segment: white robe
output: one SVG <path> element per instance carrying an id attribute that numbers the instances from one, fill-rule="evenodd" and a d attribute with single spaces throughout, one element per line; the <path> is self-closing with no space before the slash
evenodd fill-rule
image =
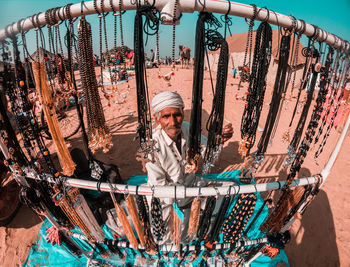
<path id="1" fill-rule="evenodd" d="M 182 125 L 181 142 L 181 155 L 176 147 L 176 143 L 171 139 L 159 125 L 153 132 L 153 140 L 156 141 L 155 148 L 157 149 L 155 161 L 146 163 L 146 167 L 148 176 L 148 180 L 147 185 L 151 186 L 168 185 L 196 186 L 205 186 L 205 181 L 199 178 L 193 173 L 185 173 L 186 153 L 188 147 L 189 133 L 189 123 L 184 121 Z M 166 222 L 166 232 L 160 244 L 168 243 L 170 236 L 170 213 L 171 209 L 170 207 L 173 203 L 175 199 L 171 198 L 160 199 L 163 211 L 163 218 Z M 187 198 L 183 199 L 178 199 L 177 203 L 180 208 L 190 203 L 193 198 Z M 185 215 L 185 225 L 183 225 L 183 238 L 187 232 L 186 228 L 190 210 L 189 208 L 184 211 Z M 204 151 L 207 140 L 203 135 L 201 139 L 202 147 L 202 154 Z M 150 206 L 152 197 L 147 197 L 149 206 Z"/>

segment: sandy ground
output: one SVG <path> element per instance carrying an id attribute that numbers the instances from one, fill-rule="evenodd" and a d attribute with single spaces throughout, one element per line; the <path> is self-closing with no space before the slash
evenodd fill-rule
<path id="1" fill-rule="evenodd" d="M 346 198 L 350 188 L 350 163 L 347 156 L 350 152 L 350 140 L 347 136 L 333 169 L 324 186 L 304 215 L 301 221 L 297 221 L 293 227 L 293 237 L 286 250 L 291 266 L 350 266 L 350 260 L 347 253 L 350 249 L 350 209 Z M 141 164 L 135 160 L 135 155 L 138 145 L 138 141 L 134 141 L 137 118 L 137 114 L 135 80 L 130 80 L 130 91 L 125 83 L 118 87 L 119 95 L 115 93 L 110 108 L 106 99 L 102 98 L 107 123 L 113 135 L 113 147 L 106 155 L 99 151 L 96 156 L 103 161 L 118 164 L 124 180 L 132 174 L 142 174 Z M 26 207 L 22 207 L 12 223 L 6 227 L 0 227 L 0 267 L 21 266 L 26 258 L 31 246 L 36 239 L 41 223 L 39 217 Z M 218 173 L 230 165 L 234 165 L 238 168 L 243 162 L 237 151 L 240 135 L 240 123 L 245 101 L 236 100 L 236 95 L 243 96 L 245 89 L 237 91 L 238 79 L 229 78 L 227 86 L 225 116 L 225 120 L 233 124 L 235 131 L 233 138 L 226 143 L 218 164 L 212 171 Z M 265 160 L 257 174 L 257 182 L 275 181 L 278 177 L 284 179 L 289 171 L 283 164 L 286 157 L 287 144 L 282 142 L 282 135 L 287 130 L 295 100 L 291 99 L 285 103 L 272 144 L 268 149 Z M 191 107 L 192 80 L 193 76 L 192 69 L 177 69 L 169 84 L 164 79 L 158 79 L 158 69 L 152 69 L 147 71 L 150 97 L 163 90 L 177 90 L 182 96 L 185 103 L 185 119 L 188 121 Z M 338 131 L 332 130 L 331 135 L 321 156 L 316 165 L 313 155 L 319 145 L 317 145 L 310 151 L 299 177 L 306 177 L 319 173 L 326 162 L 339 136 Z M 212 91 L 209 73 L 206 71 L 204 80 L 203 109 L 203 129 L 210 113 L 212 102 Z M 260 121 L 260 128 L 264 127 L 269 102 L 273 86 L 269 84 L 265 99 L 265 103 Z M 68 143 L 70 148 L 83 146 L 80 132 L 72 137 Z M 164 74 L 168 73 L 168 68 L 161 68 Z M 258 131 L 257 141 L 262 134 Z M 298 119 L 299 113 L 294 123 L 294 128 Z M 72 111 L 73 120 L 76 114 Z M 46 144 L 51 147 L 51 141 Z M 213 75 L 215 85 L 215 74 Z"/>

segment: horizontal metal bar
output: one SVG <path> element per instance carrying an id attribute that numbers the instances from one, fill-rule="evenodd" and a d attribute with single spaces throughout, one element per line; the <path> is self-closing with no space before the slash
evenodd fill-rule
<path id="1" fill-rule="evenodd" d="M 223 14 L 226 14 L 230 6 L 230 10 L 229 15 L 242 17 L 251 18 L 253 14 L 253 6 L 235 2 L 230 2 L 226 0 L 209 0 L 205 1 L 187 0 L 178 0 L 178 12 L 192 13 L 195 11 L 205 11 Z M 22 28 L 25 31 L 35 28 L 36 22 L 39 26 L 43 26 L 46 24 L 45 17 L 45 12 L 37 14 L 10 25 L 5 28 L 0 30 L 0 42 L 9 37 L 20 32 L 18 28 Z M 266 20 L 271 24 L 289 28 L 293 26 L 293 20 L 291 17 L 262 8 L 257 7 L 258 13 L 256 19 L 262 21 Z M 349 56 L 350 50 L 350 46 L 349 42 L 344 40 L 333 34 L 326 32 L 325 30 L 319 29 L 318 41 L 322 41 L 344 52 Z M 96 13 L 92 1 L 70 5 L 70 13 L 72 17 L 76 17 L 94 14 Z M 114 11 L 119 11 L 119 1 L 122 1 L 122 10 L 136 10 L 138 6 L 130 1 L 114 0 L 112 3 Z M 169 13 L 169 6 L 173 4 L 174 0 L 154 0 L 154 7 L 161 11 L 164 9 Z M 317 29 L 312 25 L 306 24 L 304 35 L 313 36 Z M 57 20 L 68 18 L 64 7 L 62 7 L 57 10 L 56 15 Z M 112 12 L 112 7 L 110 4 L 110 0 L 101 0 L 103 2 L 104 12 Z M 302 24 L 300 20 L 296 20 L 296 26 L 297 30 L 300 30 Z M 145 4 L 145 0 L 141 0 L 141 5 Z M 100 7 L 97 12 L 101 12 Z M 201 5 L 205 2 L 205 6 Z"/>
<path id="2" fill-rule="evenodd" d="M 279 181 L 275 182 L 255 184 L 239 185 L 233 184 L 228 186 L 200 187 L 170 186 L 154 186 L 154 187 L 143 185 L 139 186 L 120 184 L 115 184 L 101 183 L 99 189 L 105 192 L 112 192 L 124 194 L 136 194 L 149 196 L 153 196 L 161 198 L 174 198 L 181 199 L 189 197 L 202 196 L 233 195 L 247 193 L 261 192 L 281 189 L 286 183 L 286 181 Z M 68 178 L 63 182 L 67 185 L 85 189 L 96 190 L 98 182 L 79 179 Z M 292 182 L 291 187 L 303 186 L 305 185 L 314 184 L 320 181 L 320 176 L 317 175 L 312 177 L 297 179 Z M 26 178 L 41 179 L 40 177 L 33 172 L 26 174 Z M 46 174 L 47 180 L 50 182 L 54 182 L 51 175 Z"/>

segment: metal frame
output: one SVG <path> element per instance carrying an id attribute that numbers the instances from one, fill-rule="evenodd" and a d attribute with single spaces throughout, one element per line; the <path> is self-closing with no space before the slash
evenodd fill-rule
<path id="1" fill-rule="evenodd" d="M 194 0 L 178 0 L 176 18 L 180 18 L 180 13 L 192 13 L 196 11 L 205 11 L 224 14 L 227 13 L 232 16 L 251 18 L 253 14 L 253 7 L 250 5 L 243 4 L 226 0 L 209 0 L 203 1 L 203 6 L 200 1 Z M 318 30 L 317 40 L 324 42 L 344 52 L 349 56 L 350 52 L 350 46 L 349 42 L 344 40 L 333 34 L 327 32 L 312 25 L 306 24 L 305 30 L 304 34 L 308 36 L 314 36 Z M 32 20 L 35 16 L 35 23 L 38 22 L 38 26 L 43 26 L 46 24 L 45 19 L 45 11 L 7 26 L 6 28 L 0 30 L 0 42 L 13 35 L 19 33 L 19 27 L 26 31 L 35 28 Z M 278 25 L 282 27 L 291 28 L 293 24 L 293 18 L 264 8 L 258 8 L 258 13 L 255 20 L 266 21 L 271 24 Z M 161 17 L 164 23 L 174 18 L 169 14 L 173 14 L 174 4 L 175 0 L 155 0 L 151 1 L 145 0 L 141 0 L 141 4 L 150 3 L 154 5 L 157 9 L 161 11 Z M 76 17 L 95 14 L 96 12 L 93 6 L 93 1 L 76 4 L 70 6 L 70 13 L 72 17 Z M 122 10 L 137 10 L 136 1 L 134 4 L 131 0 L 125 1 L 121 0 L 112 0 L 114 10 L 119 11 L 119 3 L 122 1 Z M 64 7 L 60 7 L 55 14 L 58 21 L 68 18 Z M 111 12 L 112 8 L 110 4 L 110 0 L 102 0 L 105 12 Z M 302 26 L 301 20 L 296 20 L 296 27 L 299 31 Z"/>

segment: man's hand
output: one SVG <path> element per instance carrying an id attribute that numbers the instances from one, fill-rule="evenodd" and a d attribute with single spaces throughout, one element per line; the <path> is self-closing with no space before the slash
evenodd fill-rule
<path id="1" fill-rule="evenodd" d="M 231 123 L 228 124 L 223 127 L 222 136 L 222 143 L 223 143 L 229 140 L 233 135 L 233 128 Z"/>

